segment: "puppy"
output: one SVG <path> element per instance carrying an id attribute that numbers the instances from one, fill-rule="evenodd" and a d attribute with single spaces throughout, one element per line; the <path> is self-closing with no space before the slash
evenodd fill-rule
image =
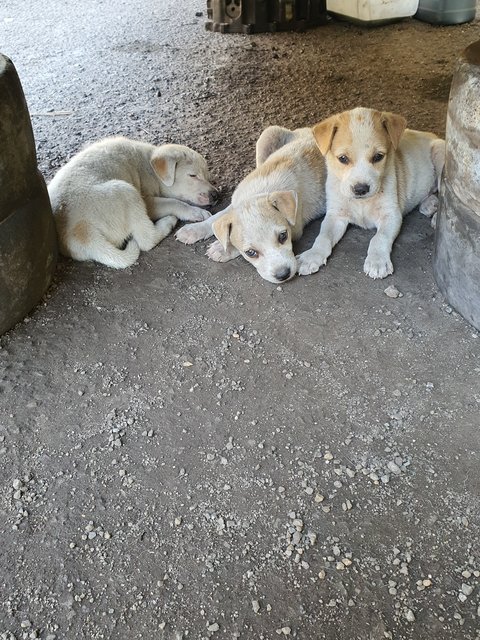
<path id="1" fill-rule="evenodd" d="M 293 277 L 298 269 L 291 242 L 301 236 L 304 226 L 313 219 L 325 213 L 325 165 L 310 128 L 306 128 L 293 131 L 272 125 L 261 134 L 256 147 L 257 168 L 240 183 L 233 194 L 230 206 L 205 221 L 183 227 L 176 232 L 177 239 L 188 244 L 207 238 L 214 234 L 217 239 L 208 249 L 207 254 L 212 260 L 224 262 L 241 255 L 254 266 L 262 277 L 272 283 L 284 282 Z"/>
<path id="2" fill-rule="evenodd" d="M 406 121 L 402 116 L 363 108 L 358 108 L 331 117 L 315 126 L 313 130 L 319 149 L 326 159 L 328 177 L 326 183 L 327 212 L 318 236 L 312 248 L 298 256 L 300 275 L 314 274 L 326 262 L 334 247 L 342 237 L 350 223 L 366 228 L 376 228 L 376 233 L 370 243 L 364 266 L 365 273 L 373 278 L 383 278 L 394 272 L 390 256 L 393 243 L 400 230 L 404 215 L 419 205 L 421 213 L 430 216 L 436 211 L 437 199 L 433 194 L 437 191 L 445 156 L 445 143 L 434 134 L 406 129 Z"/>
<path id="3" fill-rule="evenodd" d="M 171 144 L 156 147 L 150 144 L 117 137 L 103 140 L 89 146 L 71 159 L 55 176 L 48 186 L 62 254 L 78 260 L 94 260 L 114 268 L 126 268 L 136 261 L 140 252 L 150 250 L 170 233 L 178 220 L 197 221 L 206 219 L 211 214 L 198 207 L 208 205 L 213 188 L 209 182 L 206 162 L 202 156 L 187 147 Z"/>

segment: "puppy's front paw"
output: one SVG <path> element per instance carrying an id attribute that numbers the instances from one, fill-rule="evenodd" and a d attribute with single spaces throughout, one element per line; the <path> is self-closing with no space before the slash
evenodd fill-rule
<path id="1" fill-rule="evenodd" d="M 308 275 L 317 272 L 321 266 L 325 265 L 328 257 L 317 251 L 311 249 L 297 256 L 298 270 L 299 275 Z"/>
<path id="2" fill-rule="evenodd" d="M 419 206 L 419 210 L 421 214 L 426 216 L 430 218 L 437 212 L 439 203 L 438 198 L 435 194 L 432 194 L 426 198 Z"/>
<path id="3" fill-rule="evenodd" d="M 223 247 L 219 241 L 215 241 L 207 248 L 206 254 L 208 257 L 210 259 L 217 262 L 225 262 L 231 259 L 231 255 L 225 251 Z"/>
<path id="4" fill-rule="evenodd" d="M 436 229 L 437 222 L 437 218 L 438 214 L 437 212 L 432 216 L 431 221 L 431 227 L 434 229 Z"/>
<path id="5" fill-rule="evenodd" d="M 193 206 L 189 206 L 187 210 L 180 216 L 180 219 L 184 221 L 195 222 L 199 222 L 205 220 L 209 218 L 211 214 L 207 211 L 201 208 Z"/>
<path id="6" fill-rule="evenodd" d="M 206 231 L 205 226 L 201 223 L 197 223 L 195 224 L 185 225 L 178 230 L 175 235 L 177 240 L 183 243 L 187 244 L 191 244 L 209 237 L 210 233 Z"/>
<path id="7" fill-rule="evenodd" d="M 364 272 L 370 277 L 374 279 L 383 279 L 394 272 L 393 265 L 390 259 L 390 256 L 372 255 L 374 256 L 367 256 L 364 265 Z"/>

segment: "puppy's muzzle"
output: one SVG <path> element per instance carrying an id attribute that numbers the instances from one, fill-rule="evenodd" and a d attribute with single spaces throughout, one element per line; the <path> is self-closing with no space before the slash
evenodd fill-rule
<path id="1" fill-rule="evenodd" d="M 370 192 L 370 185 L 366 183 L 357 183 L 353 185 L 352 185 L 351 189 L 355 197 L 359 198 L 364 197 Z"/>

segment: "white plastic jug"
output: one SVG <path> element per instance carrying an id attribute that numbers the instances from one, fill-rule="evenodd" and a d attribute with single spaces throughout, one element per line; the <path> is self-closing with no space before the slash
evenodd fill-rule
<path id="1" fill-rule="evenodd" d="M 327 10 L 339 17 L 363 24 L 371 26 L 393 21 L 403 18 L 413 16 L 416 12 L 418 8 L 419 0 L 327 0 Z"/>

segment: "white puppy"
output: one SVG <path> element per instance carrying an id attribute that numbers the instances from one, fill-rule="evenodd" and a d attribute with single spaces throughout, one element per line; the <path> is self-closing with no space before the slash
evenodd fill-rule
<path id="1" fill-rule="evenodd" d="M 297 265 L 291 242 L 300 237 L 306 224 L 325 212 L 325 165 L 310 128 L 292 131 L 272 125 L 262 133 L 257 143 L 257 168 L 240 183 L 233 194 L 230 206 L 203 222 L 183 227 L 176 232 L 177 239 L 188 244 L 207 238 L 214 234 L 219 239 L 208 248 L 207 255 L 213 260 L 223 262 L 241 255 L 254 266 L 263 278 L 274 283 L 286 281 L 295 276 Z"/>
<path id="2" fill-rule="evenodd" d="M 48 187 L 57 228 L 61 253 L 77 260 L 94 260 L 114 268 L 124 268 L 134 264 L 141 251 L 150 250 L 171 232 L 178 219 L 192 221 L 203 220 L 211 214 L 195 205 L 208 206 L 213 188 L 209 183 L 207 166 L 203 157 L 187 147 L 169 144 L 158 147 L 149 144 L 117 137 L 103 140 L 89 146 L 71 159 L 55 176 Z"/>
<path id="3" fill-rule="evenodd" d="M 315 126 L 313 130 L 319 148 L 326 160 L 328 174 L 326 184 L 327 212 L 319 234 L 312 248 L 298 256 L 299 274 L 304 275 L 313 273 L 325 264 L 334 247 L 342 237 L 350 223 L 366 228 L 375 228 L 377 232 L 370 243 L 364 266 L 365 273 L 373 278 L 383 278 L 394 272 L 390 256 L 393 243 L 400 230 L 404 215 L 419 205 L 422 213 L 430 216 L 436 211 L 437 199 L 433 194 L 437 191 L 445 157 L 445 143 L 433 134 L 405 129 L 406 121 L 402 116 L 363 108 L 358 108 L 331 117 Z"/>

